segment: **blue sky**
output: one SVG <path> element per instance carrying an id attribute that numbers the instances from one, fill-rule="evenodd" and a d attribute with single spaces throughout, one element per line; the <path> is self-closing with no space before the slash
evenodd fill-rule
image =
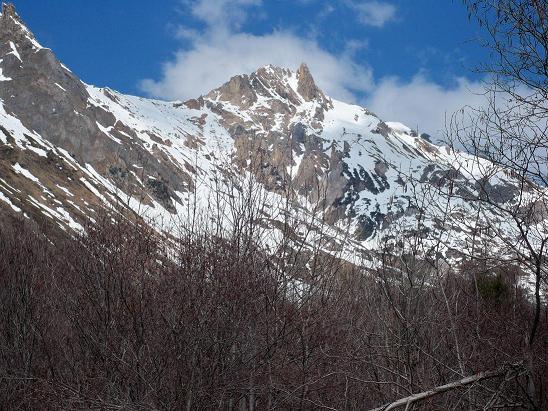
<path id="1" fill-rule="evenodd" d="M 86 82 L 115 89 L 127 93 L 173 100 L 195 97 L 221 84 L 234 74 L 250 72 L 262 65 L 270 63 L 295 68 L 302 61 L 307 62 L 319 85 L 333 97 L 365 105 L 387 120 L 398 120 L 433 134 L 442 128 L 445 115 L 467 104 L 475 104 L 479 98 L 473 93 L 481 88 L 480 79 L 471 69 L 487 56 L 474 40 L 480 33 L 477 24 L 468 20 L 466 9 L 460 0 L 186 0 L 105 0 L 85 1 L 63 0 L 13 0 L 18 12 L 42 44 L 53 49 L 59 58 Z"/>

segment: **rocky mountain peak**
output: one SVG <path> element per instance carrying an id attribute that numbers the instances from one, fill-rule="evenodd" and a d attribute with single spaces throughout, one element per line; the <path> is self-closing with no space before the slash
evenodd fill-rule
<path id="1" fill-rule="evenodd" d="M 17 21 L 20 25 L 20 20 L 16 14 L 14 5 L 10 3 L 2 3 L 2 13 L 0 17 L 0 35 L 3 37 L 9 36 L 11 38 L 16 31 L 17 33 Z"/>
<path id="2" fill-rule="evenodd" d="M 12 3 L 2 3 L 2 12 L 0 20 L 0 29 L 3 31 L 10 30 L 16 32 L 23 30 L 23 31 L 28 32 L 28 31 L 23 24 L 22 21 L 16 12 L 15 7 Z"/>
<path id="3" fill-rule="evenodd" d="M 4 44 L 8 44 L 8 41 L 13 41 L 23 47 L 28 47 L 34 49 L 42 49 L 42 46 L 38 43 L 33 35 L 16 12 L 14 4 L 8 3 L 2 3 L 2 13 L 0 17 L 0 38 Z"/>
<path id="4" fill-rule="evenodd" d="M 308 67 L 305 63 L 302 63 L 297 71 L 298 85 L 298 91 L 303 97 L 306 101 L 310 101 L 320 96 L 322 93 L 317 87 Z"/>
<path id="5" fill-rule="evenodd" d="M 7 19 L 9 17 L 17 17 L 17 14 L 16 14 L 14 5 L 11 3 L 2 3 L 2 17 L 3 19 Z"/>
<path id="6" fill-rule="evenodd" d="M 260 184 L 269 194 L 265 224 L 273 232 L 286 223 L 275 219 L 277 205 L 289 200 L 305 221 L 323 221 L 331 225 L 332 237 L 342 244 L 350 231 L 360 247 L 374 246 L 385 230 L 395 223 L 402 227 L 416 228 L 414 213 L 417 209 L 408 193 L 405 173 L 412 173 L 409 179 L 426 184 L 447 181 L 447 176 L 461 173 L 458 182 L 460 195 L 470 197 L 477 189 L 474 179 L 466 178 L 474 171 L 472 157 L 462 170 L 453 170 L 453 154 L 421 139 L 410 129 L 399 123 L 385 123 L 364 108 L 328 98 L 319 88 L 305 63 L 296 70 L 267 65 L 249 74 L 236 75 L 223 85 L 204 96 L 182 103 L 153 101 L 87 85 L 58 61 L 51 50 L 41 47 L 17 15 L 12 5 L 4 4 L 0 21 L 0 188 L 0 219 L 2 210 L 24 213 L 34 219 L 50 218 L 58 221 L 62 229 L 74 228 L 101 207 L 126 209 L 146 217 L 146 213 L 165 221 L 185 215 L 197 198 L 208 198 L 218 191 L 232 191 L 231 177 L 244 174 Z M 511 200 L 513 182 L 502 187 Z M 428 230 L 438 229 L 433 219 Z"/>
<path id="7" fill-rule="evenodd" d="M 229 102 L 234 105 L 239 107 L 246 108 L 252 105 L 256 100 L 256 94 L 252 88 L 250 83 L 250 79 L 248 75 L 238 75 L 233 77 L 219 88 L 212 91 L 206 96 L 209 98 Z"/>
<path id="8" fill-rule="evenodd" d="M 251 74 L 236 75 L 220 87 L 208 93 L 205 97 L 211 100 L 228 102 L 242 109 L 247 109 L 251 107 L 261 99 L 277 99 L 285 105 L 299 106 L 304 102 L 318 101 L 324 109 L 330 106 L 329 100 L 317 86 L 307 65 L 302 63 L 296 72 L 286 68 L 269 65 L 261 67 Z"/>

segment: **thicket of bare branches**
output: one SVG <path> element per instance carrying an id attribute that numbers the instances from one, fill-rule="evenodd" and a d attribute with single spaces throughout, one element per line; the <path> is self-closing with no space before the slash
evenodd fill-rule
<path id="1" fill-rule="evenodd" d="M 308 221 L 311 233 L 301 233 L 300 238 L 315 237 L 312 247 L 294 241 L 300 228 L 282 208 L 275 217 L 283 238 L 267 249 L 259 219 L 272 210 L 265 206 L 268 195 L 256 185 L 239 183 L 224 193 L 213 189 L 215 207 L 202 219 L 192 209 L 177 238 L 160 239 L 158 232 L 117 214 L 98 216 L 86 228 L 86 235 L 48 241 L 48 226 L 38 231 L 25 221 L 0 226 L 0 408 L 13 409 L 408 409 L 546 409 L 548 405 L 548 314 L 540 290 L 546 279 L 546 193 L 546 60 L 547 26 L 545 0 L 465 1 L 491 35 L 486 44 L 498 58 L 485 69 L 492 77 L 489 107 L 483 110 L 463 112 L 453 120 L 450 136 L 458 147 L 490 160 L 491 166 L 474 183 L 480 195 L 466 199 L 477 204 L 478 220 L 473 221 L 486 244 L 474 244 L 470 250 L 462 250 L 462 266 L 456 267 L 442 255 L 444 236 L 424 244 L 422 235 L 411 237 L 395 232 L 379 252 L 377 270 L 365 270 L 322 252 L 319 244 L 332 242 L 323 230 L 322 221 Z M 516 202 L 503 204 L 489 183 L 501 171 L 523 183 Z M 505 231 L 479 218 L 487 208 L 506 218 Z M 532 300 L 518 283 L 528 276 L 535 280 Z M 505 252 L 490 253 L 489 245 L 505 246 Z M 447 196 L 447 208 L 458 195 L 450 191 Z M 508 226 L 513 227 L 516 237 L 508 237 Z"/>
<path id="2" fill-rule="evenodd" d="M 14 409 L 116 409 L 370 409 L 404 398 L 400 405 L 428 409 L 467 409 L 512 406 L 527 408 L 546 405 L 546 349 L 548 325 L 544 315 L 540 323 L 534 375 L 539 395 L 528 399 L 520 346 L 534 312 L 515 284 L 515 271 L 511 266 L 500 270 L 496 278 L 485 276 L 478 286 L 469 276 L 455 275 L 412 257 L 412 251 L 397 258 L 385 253 L 383 267 L 374 276 L 361 270 L 341 271 L 334 258 L 318 255 L 305 257 L 320 261 L 302 283 L 257 246 L 232 236 L 221 238 L 190 231 L 166 251 L 151 229 L 106 215 L 87 228 L 87 235 L 54 246 L 24 222 L 0 230 L 0 349 L 0 403 Z M 464 269 L 469 272 L 482 269 L 472 262 Z"/>
<path id="3" fill-rule="evenodd" d="M 540 321 L 546 310 L 544 298 L 548 277 L 547 253 L 548 237 L 548 198 L 546 194 L 548 175 L 548 3 L 544 0 L 464 0 L 472 18 L 483 28 L 482 44 L 489 53 L 489 59 L 477 69 L 485 75 L 485 94 L 487 103 L 484 107 L 466 108 L 453 115 L 449 126 L 448 135 L 451 144 L 458 149 L 464 149 L 475 156 L 489 161 L 476 160 L 473 179 L 480 195 L 468 199 L 476 203 L 477 213 L 476 228 L 484 237 L 491 238 L 492 247 L 468 249 L 468 258 L 484 266 L 486 271 L 502 265 L 513 265 L 520 268 L 529 280 L 534 310 L 534 317 L 529 322 L 520 345 L 530 376 L 528 380 L 528 396 L 533 399 L 538 395 L 539 388 L 533 376 L 537 360 L 533 352 L 538 342 Z M 518 183 L 518 188 L 504 187 L 504 178 L 512 179 Z M 487 210 L 494 210 L 499 220 L 486 218 Z M 541 407 L 534 399 L 535 407 Z"/>

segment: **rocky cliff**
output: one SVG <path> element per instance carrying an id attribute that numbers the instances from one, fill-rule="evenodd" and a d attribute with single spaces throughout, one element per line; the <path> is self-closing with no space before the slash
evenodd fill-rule
<path id="1" fill-rule="evenodd" d="M 262 193 L 253 200 L 262 204 L 253 220 L 264 229 L 266 245 L 277 237 L 290 218 L 294 242 L 313 247 L 318 238 L 327 236 L 331 240 L 320 245 L 328 253 L 338 253 L 348 260 L 379 247 L 379 242 L 408 233 L 433 240 L 446 236 L 445 250 L 458 249 L 474 234 L 480 220 L 502 225 L 495 210 L 478 210 L 472 199 L 487 187 L 501 204 L 514 201 L 518 192 L 516 179 L 500 170 L 492 173 L 488 182 L 479 183 L 478 170 L 491 167 L 486 161 L 434 145 L 402 124 L 385 122 L 364 108 L 335 100 L 322 93 L 305 63 L 295 71 L 272 66 L 261 67 L 255 73 L 238 75 L 208 94 L 183 102 L 166 102 L 125 95 L 86 84 L 57 60 L 52 50 L 41 46 L 10 5 L 4 5 L 0 19 L 0 210 L 39 221 L 50 221 L 64 231 L 81 230 L 83 222 L 105 207 L 118 212 L 129 212 L 155 226 L 159 231 L 175 235 L 178 226 L 199 210 L 206 219 L 229 230 L 236 224 L 232 216 L 220 212 L 232 200 L 245 197 L 247 189 Z M 447 194 L 457 194 L 458 201 L 447 202 Z"/>

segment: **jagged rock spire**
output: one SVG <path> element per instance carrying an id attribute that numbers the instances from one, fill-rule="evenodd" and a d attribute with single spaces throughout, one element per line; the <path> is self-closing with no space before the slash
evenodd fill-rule
<path id="1" fill-rule="evenodd" d="M 9 3 L 3 2 L 2 5 L 2 14 L 11 15 L 9 14 L 14 15 L 15 13 L 15 5 L 14 7 L 13 3 Z"/>
<path id="2" fill-rule="evenodd" d="M 17 23 L 22 24 L 21 20 L 16 12 L 15 6 L 11 3 L 6 3 L 2 2 L 2 13 L 0 18 L 0 22 L 2 27 L 9 31 L 14 30 Z"/>
<path id="3" fill-rule="evenodd" d="M 297 72 L 298 84 L 298 92 L 306 101 L 310 101 L 314 99 L 319 96 L 321 92 L 316 85 L 308 67 L 305 63 L 302 63 L 299 68 Z"/>
<path id="4" fill-rule="evenodd" d="M 3 1 L 2 6 L 2 19 L 6 19 L 9 17 L 16 17 L 17 15 L 15 10 L 15 6 L 11 3 L 4 3 Z"/>
<path id="5" fill-rule="evenodd" d="M 7 41 L 7 39 L 16 43 L 23 48 L 28 45 L 34 49 L 41 49 L 42 47 L 36 40 L 34 36 L 17 13 L 15 7 L 12 3 L 2 3 L 2 13 L 0 17 L 0 46 Z"/>

